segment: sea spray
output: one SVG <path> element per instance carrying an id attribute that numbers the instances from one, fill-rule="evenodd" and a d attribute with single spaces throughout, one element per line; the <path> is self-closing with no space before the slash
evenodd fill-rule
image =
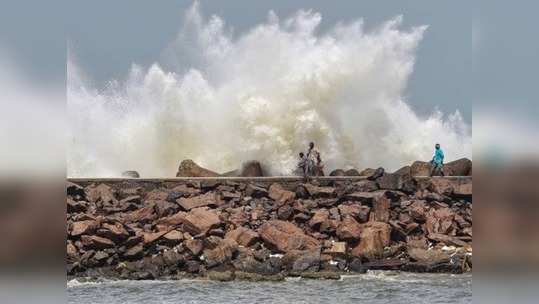
<path id="1" fill-rule="evenodd" d="M 458 111 L 447 117 L 437 111 L 426 119 L 416 115 L 403 98 L 409 77 L 413 71 L 416 50 L 427 27 L 423 26 L 402 29 L 400 16 L 386 22 L 372 30 L 365 31 L 362 20 L 338 24 L 326 32 L 318 31 L 323 16 L 315 12 L 301 10 L 284 21 L 271 11 L 267 21 L 236 35 L 220 17 L 203 18 L 196 2 L 186 14 L 185 22 L 177 37 L 163 53 L 166 60 L 146 68 L 134 64 L 125 81 L 114 80 L 104 89 L 92 88 L 85 80 L 71 55 L 69 60 L 67 89 L 70 130 L 67 161 L 68 176 L 118 176 L 123 170 L 136 169 L 143 176 L 173 176 L 180 161 L 188 158 L 212 170 L 223 172 L 238 168 L 243 160 L 258 159 L 274 174 L 290 174 L 295 167 L 298 152 L 306 150 L 309 141 L 316 142 L 328 170 L 335 168 L 384 166 L 391 171 L 418 159 L 429 160 L 435 143 L 440 142 L 448 158 L 471 157 L 471 132 Z"/>

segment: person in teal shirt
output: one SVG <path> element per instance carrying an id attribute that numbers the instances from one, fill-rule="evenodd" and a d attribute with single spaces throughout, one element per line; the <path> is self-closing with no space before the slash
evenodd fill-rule
<path id="1" fill-rule="evenodd" d="M 431 168 L 430 176 L 432 176 L 436 170 L 439 170 L 442 176 L 444 176 L 443 167 L 444 154 L 441 148 L 440 149 L 440 144 L 437 143 L 435 146 L 435 153 L 431 162 L 432 167 Z"/>

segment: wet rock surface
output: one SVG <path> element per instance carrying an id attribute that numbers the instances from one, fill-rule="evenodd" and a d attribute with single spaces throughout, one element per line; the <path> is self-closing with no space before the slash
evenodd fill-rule
<path id="1" fill-rule="evenodd" d="M 109 181 L 80 181 L 67 183 L 67 241 L 66 248 L 68 277 L 97 276 L 127 279 L 152 279 L 193 276 L 225 281 L 236 279 L 255 280 L 277 280 L 289 275 L 310 278 L 338 278 L 338 273 L 361 272 L 371 269 L 386 269 L 419 272 L 442 272 L 459 273 L 472 270 L 472 178 L 414 178 L 410 172 L 416 170 L 413 165 L 391 175 L 381 170 L 371 170 L 369 179 L 275 181 L 210 179 L 206 180 L 146 181 L 142 179 Z"/>

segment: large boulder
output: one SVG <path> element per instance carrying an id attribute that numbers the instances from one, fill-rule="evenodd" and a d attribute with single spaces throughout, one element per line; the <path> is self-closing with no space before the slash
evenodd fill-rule
<path id="1" fill-rule="evenodd" d="M 304 234 L 303 230 L 289 222 L 278 220 L 272 220 L 266 222 L 260 227 L 258 231 L 261 237 L 266 244 L 282 252 L 287 252 L 291 250 L 300 250 L 313 249 L 320 246 L 319 242 L 315 239 Z"/>
<path id="2" fill-rule="evenodd" d="M 462 158 L 457 160 L 444 164 L 443 171 L 444 169 L 444 174 L 447 176 L 469 176 L 471 175 L 472 167 L 472 161 L 466 158 Z"/>
<path id="3" fill-rule="evenodd" d="M 189 160 L 183 160 L 180 165 L 177 172 L 176 177 L 216 177 L 220 175 L 217 173 L 199 166 L 193 160 L 187 159 Z"/>
<path id="4" fill-rule="evenodd" d="M 84 248 L 88 250 L 89 249 L 99 250 L 108 248 L 112 248 L 116 245 L 113 244 L 115 243 L 110 240 L 106 238 L 101 237 L 94 235 L 82 235 L 81 237 L 81 241 Z"/>
<path id="5" fill-rule="evenodd" d="M 245 177 L 257 177 L 264 176 L 264 171 L 261 165 L 258 161 L 254 160 L 252 160 L 247 162 L 243 163 L 241 171 L 240 176 Z"/>
<path id="6" fill-rule="evenodd" d="M 416 176 L 430 176 L 431 166 L 430 162 L 419 161 L 415 161 L 411 166 L 411 175 L 415 177 Z"/>
<path id="7" fill-rule="evenodd" d="M 351 255 L 358 257 L 364 257 L 370 260 L 375 259 L 382 257 L 384 251 L 384 247 L 389 246 L 391 239 L 391 227 L 389 224 L 380 222 L 370 222 L 363 225 L 360 238 L 361 238 L 359 245 L 352 249 Z"/>
<path id="8" fill-rule="evenodd" d="M 370 211 L 370 221 L 384 222 L 388 222 L 390 216 L 389 211 L 391 202 L 390 201 L 385 195 L 382 195 L 374 200 L 372 209 Z"/>

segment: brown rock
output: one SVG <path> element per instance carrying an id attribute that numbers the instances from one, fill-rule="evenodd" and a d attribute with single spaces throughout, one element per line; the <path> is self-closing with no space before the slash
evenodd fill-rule
<path id="1" fill-rule="evenodd" d="M 353 169 L 346 170 L 345 172 L 345 176 L 361 176 L 359 172 L 355 169 L 351 168 Z"/>
<path id="2" fill-rule="evenodd" d="M 143 237 L 144 245 L 152 243 L 159 239 L 167 233 L 167 231 L 161 231 L 159 232 L 152 233 L 150 232 L 144 232 L 142 233 Z"/>
<path id="3" fill-rule="evenodd" d="M 175 201 L 183 208 L 188 211 L 192 209 L 201 207 L 210 206 L 214 207 L 222 204 L 219 198 L 215 192 L 207 192 L 207 193 L 193 197 L 185 198 L 183 197 Z"/>
<path id="4" fill-rule="evenodd" d="M 422 262 L 430 264 L 446 262 L 449 261 L 449 257 L 447 254 L 440 250 L 435 249 L 427 250 L 419 248 L 411 248 L 409 247 L 407 251 L 411 259 L 415 261 Z"/>
<path id="5" fill-rule="evenodd" d="M 416 161 L 412 164 L 411 169 L 411 175 L 415 177 L 416 176 L 430 176 L 431 166 L 430 162 Z"/>
<path id="6" fill-rule="evenodd" d="M 111 224 L 107 223 L 103 223 L 102 227 L 105 229 L 99 229 L 99 235 L 109 239 L 115 242 L 116 243 L 120 242 L 128 238 L 129 237 L 129 233 L 127 231 L 121 223 L 115 222 L 117 223 Z"/>
<path id="7" fill-rule="evenodd" d="M 373 208 L 371 209 L 370 216 L 370 221 L 381 222 L 388 222 L 389 220 L 389 216 L 390 200 L 385 196 L 381 196 L 375 200 L 373 204 Z"/>
<path id="8" fill-rule="evenodd" d="M 123 255 L 127 260 L 133 260 L 141 258 L 143 255 L 143 245 L 140 243 L 128 249 Z"/>
<path id="9" fill-rule="evenodd" d="M 200 189 L 195 189 L 197 188 L 190 187 L 184 184 L 179 184 L 181 185 L 176 186 L 170 190 L 173 192 L 178 193 L 184 196 L 195 195 L 199 194 L 200 193 Z"/>
<path id="10" fill-rule="evenodd" d="M 97 186 L 91 186 L 86 188 L 86 196 L 90 202 L 95 203 L 98 201 L 100 201 L 104 203 L 117 203 L 117 199 L 115 198 L 114 193 L 111 187 L 105 184 L 100 184 Z"/>
<path id="11" fill-rule="evenodd" d="M 344 242 L 330 242 L 330 246 L 322 252 L 325 254 L 336 255 L 344 255 L 346 252 L 346 243 Z"/>
<path id="12" fill-rule="evenodd" d="M 287 202 L 293 201 L 295 197 L 295 193 L 291 191 L 285 190 L 280 184 L 276 183 L 275 183 L 270 186 L 269 191 L 269 197 L 277 202 L 281 205 Z"/>
<path id="13" fill-rule="evenodd" d="M 241 174 L 242 177 L 257 177 L 264 176 L 264 171 L 261 165 L 258 161 L 254 160 L 252 160 L 247 162 L 242 165 Z"/>
<path id="14" fill-rule="evenodd" d="M 85 221 L 80 221 L 72 223 L 72 228 L 71 235 L 74 236 L 78 236 L 84 234 L 91 234 L 95 232 L 99 226 L 98 222 L 93 220 L 83 220 Z"/>
<path id="15" fill-rule="evenodd" d="M 304 234 L 303 231 L 292 223 L 279 220 L 272 220 L 266 222 L 260 227 L 258 232 L 266 244 L 280 251 L 285 252 L 292 250 L 297 250 L 312 249 L 320 246 L 317 240 Z"/>
<path id="16" fill-rule="evenodd" d="M 188 232 L 193 235 L 205 234 L 211 229 L 216 228 L 221 225 L 221 221 L 217 213 L 211 210 L 209 210 L 203 207 L 204 208 L 197 208 L 192 210 L 185 216 L 183 220 L 184 224 L 184 231 Z"/>
<path id="17" fill-rule="evenodd" d="M 164 227 L 175 227 L 179 225 L 183 224 L 185 217 L 188 213 L 181 211 L 177 213 L 168 217 L 162 218 L 157 221 L 157 224 Z"/>
<path id="18" fill-rule="evenodd" d="M 320 209 L 316 211 L 315 212 L 313 216 L 309 221 L 308 224 L 310 227 L 314 229 L 318 229 L 322 223 L 329 219 L 329 211 L 326 209 Z"/>
<path id="19" fill-rule="evenodd" d="M 97 250 L 109 248 L 113 248 L 115 243 L 108 239 L 101 237 L 93 235 L 83 235 L 82 234 L 81 239 L 82 244 L 85 249 L 95 249 Z"/>
<path id="20" fill-rule="evenodd" d="M 363 226 L 361 233 L 361 239 L 359 245 L 352 249 L 351 255 L 358 257 L 365 257 L 369 259 L 374 259 L 379 258 L 383 256 L 384 248 L 385 247 L 390 245 L 391 228 L 389 224 L 381 222 L 369 222 Z"/>
<path id="21" fill-rule="evenodd" d="M 202 251 L 203 247 L 203 243 L 201 240 L 195 239 L 188 239 L 182 244 L 195 256 L 197 256 Z"/>
<path id="22" fill-rule="evenodd" d="M 369 218 L 370 211 L 370 207 L 364 206 L 357 204 L 350 204 L 348 205 L 339 205 L 338 208 L 341 215 L 341 216 L 345 217 L 346 216 L 350 216 L 357 220 L 361 222 L 367 222 Z"/>
<path id="23" fill-rule="evenodd" d="M 131 212 L 125 215 L 124 218 L 125 222 L 135 222 L 144 223 L 152 221 L 155 217 L 154 208 L 154 204 L 147 206 L 137 210 Z"/>
<path id="24" fill-rule="evenodd" d="M 207 169 L 203 168 L 198 165 L 193 161 L 189 159 L 187 160 L 183 160 L 180 165 L 177 172 L 176 177 L 216 177 L 220 175 L 217 173 Z"/>
<path id="25" fill-rule="evenodd" d="M 336 234 L 339 239 L 345 241 L 355 241 L 359 239 L 361 234 L 362 229 L 360 224 L 356 220 L 350 216 L 346 216 L 339 225 L 336 231 Z"/>
<path id="26" fill-rule="evenodd" d="M 234 240 L 239 245 L 247 247 L 252 245 L 258 241 L 259 239 L 259 234 L 256 232 L 250 229 L 243 227 L 240 227 L 228 232 L 225 237 L 226 238 Z"/>
<path id="27" fill-rule="evenodd" d="M 303 184 L 303 185 L 308 192 L 310 196 L 314 198 L 323 197 L 330 197 L 334 195 L 335 193 L 335 188 L 333 187 L 321 187 L 310 184 Z"/>
<path id="28" fill-rule="evenodd" d="M 446 234 L 450 233 L 453 228 L 452 226 L 455 215 L 454 211 L 449 208 L 440 208 L 436 210 L 431 209 L 427 214 L 426 225 L 425 224 L 426 229 L 429 234 L 434 234 L 438 233 L 442 234 Z"/>
<path id="29" fill-rule="evenodd" d="M 183 233 L 180 231 L 176 230 L 172 230 L 170 231 L 164 235 L 163 234 L 163 239 L 167 240 L 170 243 L 176 244 L 181 242 L 184 238 Z"/>
<path id="30" fill-rule="evenodd" d="M 471 175 L 472 165 L 472 161 L 466 158 L 462 158 L 457 160 L 444 164 L 443 171 L 444 169 L 444 174 L 447 176 L 469 176 Z"/>
<path id="31" fill-rule="evenodd" d="M 76 258 L 78 256 L 78 252 L 76 247 L 70 242 L 68 242 L 66 246 L 66 251 L 68 259 L 69 258 Z"/>
<path id="32" fill-rule="evenodd" d="M 234 240 L 230 239 L 224 239 L 213 249 L 208 249 L 204 250 L 204 260 L 208 267 L 213 267 L 222 264 L 231 260 L 234 253 L 237 251 L 238 245 Z"/>

